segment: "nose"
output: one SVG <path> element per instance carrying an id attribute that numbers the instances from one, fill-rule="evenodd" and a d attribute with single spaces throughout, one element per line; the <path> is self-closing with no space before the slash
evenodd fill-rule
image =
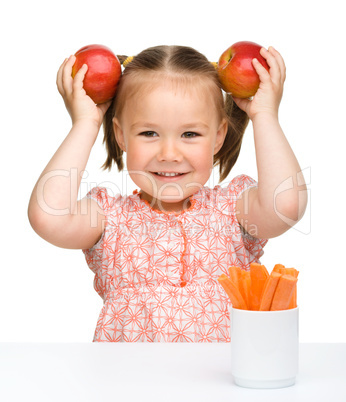
<path id="1" fill-rule="evenodd" d="M 159 161 L 180 162 L 181 162 L 183 157 L 180 149 L 179 146 L 174 139 L 167 139 L 163 141 L 162 141 L 157 157 Z"/>

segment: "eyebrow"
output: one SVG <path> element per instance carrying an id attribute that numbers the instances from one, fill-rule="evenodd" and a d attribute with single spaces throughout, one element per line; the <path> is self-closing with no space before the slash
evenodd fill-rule
<path id="1" fill-rule="evenodd" d="M 209 125 L 203 122 L 190 122 L 192 123 L 187 123 L 179 127 L 182 129 L 197 128 L 205 128 L 209 129 L 210 128 Z M 156 129 L 159 128 L 159 125 L 149 122 L 136 122 L 129 127 L 132 129 L 138 127 L 143 127 Z"/>

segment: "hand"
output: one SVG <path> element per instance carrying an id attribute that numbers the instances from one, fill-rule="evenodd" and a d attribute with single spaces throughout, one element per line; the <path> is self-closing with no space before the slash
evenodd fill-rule
<path id="1" fill-rule="evenodd" d="M 99 128 L 103 122 L 103 117 L 111 103 L 111 101 L 104 104 L 96 105 L 90 97 L 88 96 L 83 88 L 83 81 L 88 68 L 85 63 L 79 71 L 78 71 L 73 79 L 71 75 L 73 65 L 76 59 L 76 56 L 71 56 L 63 62 L 58 71 L 57 76 L 57 84 L 58 90 L 63 98 L 66 107 L 71 117 L 73 124 L 83 120 L 84 121 L 90 121 L 97 124 Z"/>
<path id="2" fill-rule="evenodd" d="M 269 66 L 269 72 L 259 63 L 257 59 L 253 59 L 253 65 L 260 78 L 260 83 L 259 88 L 252 100 L 246 99 L 234 98 L 234 100 L 239 107 L 248 114 L 249 117 L 252 121 L 256 115 L 260 113 L 269 113 L 277 118 L 279 106 L 282 96 L 284 83 L 286 76 L 286 69 L 284 61 L 279 52 L 272 47 L 269 47 L 269 49 L 261 48 L 260 53 L 267 62 Z"/>

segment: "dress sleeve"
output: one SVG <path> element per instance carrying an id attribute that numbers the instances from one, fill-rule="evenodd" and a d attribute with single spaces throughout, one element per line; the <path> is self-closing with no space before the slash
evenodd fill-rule
<path id="1" fill-rule="evenodd" d="M 89 198 L 95 200 L 98 204 L 104 211 L 106 216 L 106 212 L 110 207 L 110 198 L 108 195 L 107 189 L 103 187 L 94 187 L 86 194 L 85 198 Z"/>
<path id="2" fill-rule="evenodd" d="M 230 198 L 230 206 L 234 214 L 235 212 L 236 201 L 241 197 L 243 192 L 249 188 L 253 187 L 257 187 L 257 181 L 252 178 L 248 176 L 243 174 L 235 177 L 229 184 L 227 188 L 227 194 Z M 249 231 L 248 233 L 243 226 L 238 223 L 242 237 L 243 243 L 251 258 L 250 262 L 259 262 L 259 258 L 264 254 L 263 248 L 269 240 L 257 238 L 250 234 L 252 228 L 248 227 Z"/>
<path id="3" fill-rule="evenodd" d="M 106 188 L 102 187 L 94 187 L 86 194 L 85 198 L 92 199 L 97 202 L 100 207 L 104 212 L 106 218 L 105 227 L 101 237 L 96 244 L 94 244 L 91 248 L 82 250 L 85 256 L 88 265 L 91 270 L 96 273 L 100 267 L 102 263 L 105 239 L 108 228 L 108 217 L 110 208 L 112 203 L 111 198 L 108 194 Z"/>

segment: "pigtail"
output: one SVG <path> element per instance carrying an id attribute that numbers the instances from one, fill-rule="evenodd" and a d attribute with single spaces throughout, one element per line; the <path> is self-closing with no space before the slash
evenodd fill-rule
<path id="1" fill-rule="evenodd" d="M 118 95 L 115 95 L 110 106 L 109 107 L 104 116 L 103 123 L 103 129 L 104 133 L 103 144 L 105 144 L 107 155 L 106 162 L 100 167 L 104 170 L 111 170 L 113 163 L 117 165 L 119 172 L 123 170 L 124 166 L 123 157 L 123 150 L 119 146 L 115 138 L 114 128 L 113 123 L 113 119 L 115 110 L 116 96 Z M 117 55 L 119 61 L 122 66 L 125 61 L 129 59 L 128 56 L 122 55 Z"/>
<path id="2" fill-rule="evenodd" d="M 240 151 L 244 133 L 249 121 L 248 115 L 237 106 L 230 94 L 226 94 L 225 103 L 225 111 L 228 121 L 228 130 L 223 145 L 219 151 L 214 157 L 214 166 L 218 161 L 220 176 L 219 183 L 225 180 L 238 158 Z"/>
<path id="3" fill-rule="evenodd" d="M 117 55 L 117 57 L 121 65 L 123 65 L 124 61 L 128 58 L 128 56 L 122 55 Z"/>
<path id="4" fill-rule="evenodd" d="M 123 151 L 116 142 L 115 135 L 113 126 L 114 106 L 115 97 L 110 106 L 106 112 L 103 121 L 103 129 L 104 133 L 103 144 L 105 144 L 106 149 L 107 153 L 107 157 L 105 163 L 100 167 L 104 170 L 110 170 L 114 161 L 116 163 L 119 171 L 123 170 L 124 166 L 122 157 Z"/>

